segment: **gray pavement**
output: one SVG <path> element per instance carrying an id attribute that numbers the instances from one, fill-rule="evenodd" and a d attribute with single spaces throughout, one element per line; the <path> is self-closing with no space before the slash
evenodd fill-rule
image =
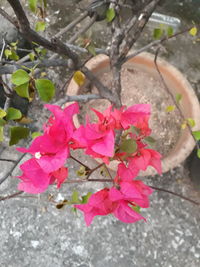
<path id="1" fill-rule="evenodd" d="M 75 214 L 68 207 L 58 210 L 55 205 L 47 201 L 49 192 L 56 197 L 70 198 L 71 190 L 76 189 L 82 194 L 92 190 L 100 189 L 100 183 L 76 185 L 63 185 L 59 193 L 54 186 L 49 189 L 47 193 L 35 198 L 17 198 L 0 202 L 0 218 L 1 222 L 0 235 L 0 246 L 1 250 L 0 267 L 60 267 L 64 266 L 77 267 L 112 267 L 116 266 L 125 267 L 133 266 L 146 267 L 200 267 L 200 208 L 177 197 L 161 192 L 155 192 L 151 197 L 151 207 L 141 213 L 147 218 L 147 222 L 138 222 L 134 224 L 125 224 L 117 220 L 112 216 L 96 217 L 90 227 L 86 227 L 81 211 Z M 200 197 L 200 192 L 196 190 L 189 179 L 185 168 L 182 166 L 160 177 L 148 178 L 143 179 L 146 183 L 181 193 L 198 201 Z M 15 192 L 18 180 L 10 177 L 0 188 L 0 195 Z M 12 163 L 4 163 L 0 162 L 1 176 L 6 172 Z M 68 177 L 73 178 L 77 164 L 69 163 L 72 168 Z M 9 156 L 12 150 L 2 152 L 4 157 Z M 18 157 L 18 153 L 14 153 L 13 158 Z M 12 174 L 17 175 L 18 169 Z"/>

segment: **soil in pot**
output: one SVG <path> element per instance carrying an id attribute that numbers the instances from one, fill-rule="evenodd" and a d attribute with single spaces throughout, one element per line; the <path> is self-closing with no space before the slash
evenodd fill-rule
<path id="1" fill-rule="evenodd" d="M 163 156 L 167 155 L 169 151 L 173 148 L 177 141 L 181 132 L 181 118 L 178 111 L 176 110 L 170 112 L 166 112 L 166 108 L 174 104 L 170 96 L 166 91 L 162 81 L 160 81 L 159 77 L 155 77 L 152 75 L 146 72 L 131 66 L 125 65 L 122 69 L 121 75 L 122 85 L 122 101 L 123 105 L 130 106 L 134 104 L 143 103 L 147 103 L 151 104 L 152 109 L 152 113 L 150 121 L 150 126 L 152 130 L 152 136 L 156 141 L 153 148 L 160 152 Z M 82 123 L 86 112 L 90 117 L 93 122 L 97 119 L 94 113 L 90 109 L 91 107 L 102 111 L 106 109 L 110 105 L 109 101 L 105 100 L 91 100 L 91 101 L 81 106 L 81 117 L 78 117 Z M 103 73 L 99 72 L 97 75 L 104 84 L 109 87 L 111 86 L 111 79 L 112 75 L 110 71 L 104 69 Z M 97 89 L 94 87 L 92 87 L 89 93 L 97 93 Z"/>

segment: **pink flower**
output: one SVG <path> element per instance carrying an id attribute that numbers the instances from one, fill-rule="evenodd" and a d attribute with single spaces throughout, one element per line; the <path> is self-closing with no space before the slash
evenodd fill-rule
<path id="1" fill-rule="evenodd" d="M 29 153 L 33 155 L 40 166 L 44 171 L 49 173 L 54 171 L 58 169 L 65 164 L 66 159 L 69 157 L 69 148 L 63 139 L 63 144 L 61 145 L 62 144 L 56 142 L 56 138 L 54 139 L 46 133 L 42 136 L 40 136 L 34 139 L 29 149 L 23 148 L 17 148 L 18 151 L 25 153 Z"/>
<path id="2" fill-rule="evenodd" d="M 49 173 L 57 170 L 64 165 L 66 160 L 69 156 L 69 144 L 73 135 L 75 128 L 72 118 L 73 115 L 78 112 L 78 104 L 72 104 L 63 110 L 59 106 L 49 105 L 45 105 L 54 115 L 49 119 L 48 124 L 44 126 L 45 132 L 43 135 L 38 137 L 34 139 L 31 145 L 28 149 L 24 148 L 17 148 L 17 150 L 24 153 L 28 153 L 32 154 L 37 162 L 44 171 L 44 172 Z"/>
<path id="3" fill-rule="evenodd" d="M 23 173 L 22 175 L 18 177 L 21 181 L 18 186 L 18 189 L 23 191 L 29 193 L 35 194 L 44 192 L 48 187 L 49 185 L 54 183 L 56 180 L 58 189 L 63 182 L 64 182 L 68 175 L 68 172 L 67 168 L 63 167 L 51 173 L 45 172 L 40 166 L 36 160 L 36 159 L 32 158 L 23 163 L 20 167 Z"/>
<path id="4" fill-rule="evenodd" d="M 112 201 L 116 201 L 125 200 L 134 204 L 135 205 L 139 205 L 140 207 L 147 208 L 149 207 L 149 202 L 148 198 L 151 193 L 152 195 L 153 190 L 142 182 L 137 180 L 138 181 L 120 182 L 119 185 L 119 189 L 117 189 L 114 187 L 113 186 L 110 190 L 110 198 Z"/>
<path id="5" fill-rule="evenodd" d="M 136 126 L 139 122 L 143 121 L 145 118 L 150 116 L 150 105 L 148 104 L 137 104 L 130 107 L 125 110 L 124 111 L 125 107 L 123 107 L 119 110 L 116 110 L 116 109 L 112 112 L 112 116 L 115 118 L 117 127 L 120 128 L 127 129 L 132 125 Z"/>
<path id="6" fill-rule="evenodd" d="M 113 214 L 117 218 L 123 222 L 128 223 L 132 223 L 142 219 L 144 220 L 146 219 L 133 209 L 138 205 L 144 208 L 149 207 L 149 203 L 148 196 L 152 193 L 152 189 L 145 185 L 140 181 L 133 181 L 131 182 L 121 182 L 118 189 L 115 187 L 110 188 L 112 189 L 105 188 L 97 192 L 90 197 L 88 203 L 86 204 L 75 205 L 75 207 L 79 209 L 84 212 L 85 221 L 88 227 L 90 225 L 94 217 L 98 215 L 105 216 L 103 215 Z"/>
<path id="7" fill-rule="evenodd" d="M 79 209 L 84 212 L 84 215 L 85 221 L 88 227 L 90 225 L 94 217 L 98 215 L 104 216 L 110 214 L 114 209 L 114 205 L 115 205 L 109 198 L 109 189 L 107 188 L 105 188 L 101 190 L 92 195 L 91 196 L 87 204 L 73 205 L 78 209 Z"/>
<path id="8" fill-rule="evenodd" d="M 52 175 L 51 179 L 50 184 L 53 184 L 56 180 L 57 182 L 57 188 L 60 188 L 61 184 L 65 181 L 68 176 L 68 168 L 64 167 L 62 167 L 52 173 L 50 174 Z"/>
<path id="9" fill-rule="evenodd" d="M 131 168 L 130 169 L 129 164 L 127 168 L 126 165 L 123 163 L 121 163 L 119 164 L 118 165 L 117 175 L 115 179 L 116 182 L 123 181 L 132 181 L 136 176 L 137 178 L 138 172 L 139 174 L 139 169 L 137 168 Z"/>
<path id="10" fill-rule="evenodd" d="M 48 187 L 50 182 L 50 176 L 49 174 L 44 172 L 41 168 L 37 162 L 34 158 L 28 160 L 20 166 L 20 168 L 23 172 L 24 173 L 22 175 L 17 178 L 21 179 L 21 181 L 18 186 L 18 189 L 26 192 L 29 193 L 35 194 L 44 192 Z"/>
<path id="11" fill-rule="evenodd" d="M 105 111 L 105 114 L 103 114 L 93 109 L 93 110 L 97 115 L 99 119 L 99 123 L 92 123 L 86 122 L 88 123 L 84 126 L 81 125 L 74 133 L 73 138 L 74 144 L 71 145 L 74 149 L 79 148 L 86 148 L 85 153 L 95 158 L 102 158 L 106 163 L 110 162 L 108 158 L 113 156 L 114 154 L 114 145 L 115 137 L 114 128 L 115 122 L 111 116 L 109 115 L 110 113 L 111 107 Z"/>
<path id="12" fill-rule="evenodd" d="M 113 213 L 116 218 L 125 223 L 134 223 L 140 220 L 145 220 L 145 218 L 135 211 L 134 210 L 134 209 L 129 206 L 127 201 L 122 200 L 120 201 L 119 201 Z"/>
<path id="13" fill-rule="evenodd" d="M 153 149 L 142 148 L 140 149 L 139 149 L 138 153 L 128 160 L 129 162 L 129 167 L 134 169 L 134 168 L 145 171 L 149 165 L 154 167 L 160 175 L 162 173 L 161 160 L 161 154 Z"/>

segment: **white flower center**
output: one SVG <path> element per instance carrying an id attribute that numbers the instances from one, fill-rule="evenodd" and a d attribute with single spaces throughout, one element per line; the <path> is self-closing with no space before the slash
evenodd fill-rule
<path id="1" fill-rule="evenodd" d="M 41 156 L 40 152 L 36 152 L 35 154 L 35 158 L 38 159 L 42 158 L 41 157 Z"/>

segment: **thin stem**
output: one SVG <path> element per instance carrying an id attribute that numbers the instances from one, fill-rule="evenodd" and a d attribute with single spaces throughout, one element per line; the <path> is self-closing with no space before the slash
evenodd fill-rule
<path id="1" fill-rule="evenodd" d="M 23 158 L 26 154 L 26 153 L 22 155 L 19 159 L 15 161 L 14 165 L 9 172 L 8 171 L 4 177 L 0 179 L 0 185 L 10 176 L 18 164 Z"/>
<path id="2" fill-rule="evenodd" d="M 18 23 L 15 21 L 17 20 L 15 20 L 7 13 L 1 8 L 0 9 L 0 14 L 5 18 L 12 24 L 16 27 L 18 27 Z"/>
<path id="3" fill-rule="evenodd" d="M 88 13 L 88 11 L 86 11 L 82 14 L 76 19 L 69 24 L 64 28 L 59 31 L 55 36 L 55 38 L 57 38 L 64 34 L 65 33 L 70 30 L 75 26 L 81 21 L 87 17 Z"/>
<path id="4" fill-rule="evenodd" d="M 196 205 L 200 206 L 200 203 L 199 203 L 195 201 L 180 194 L 173 192 L 172 191 L 161 188 L 156 187 L 152 186 L 150 186 L 152 189 L 168 193 L 178 197 L 185 200 L 190 202 Z"/>
<path id="5" fill-rule="evenodd" d="M 67 102 L 75 101 L 78 102 L 88 102 L 89 100 L 96 99 L 101 99 L 103 98 L 99 95 L 95 94 L 90 94 L 86 95 L 71 95 L 73 96 L 67 95 L 65 96 L 61 99 L 54 103 L 54 104 L 59 105 L 61 106 Z"/>
<path id="6" fill-rule="evenodd" d="M 0 56 L 0 62 L 2 59 L 3 55 L 6 44 L 4 37 L 3 39 L 3 44 Z"/>
<path id="7" fill-rule="evenodd" d="M 155 55 L 154 62 L 156 69 L 158 73 L 163 84 L 166 91 L 170 96 L 179 113 L 181 117 L 184 121 L 186 120 L 184 115 L 177 102 L 175 98 L 174 97 L 174 96 L 169 89 L 167 85 L 161 72 L 157 63 L 158 54 L 159 52 L 159 48 L 158 48 Z M 186 123 L 188 129 L 192 137 L 193 138 L 196 145 L 197 149 L 200 149 L 200 147 L 198 143 L 193 135 L 192 131 L 188 123 Z"/>
<path id="8" fill-rule="evenodd" d="M 83 166 L 88 170 L 91 170 L 88 166 L 83 163 L 71 155 L 70 154 L 70 158 L 71 158 L 78 163 Z"/>
<path id="9" fill-rule="evenodd" d="M 23 191 L 20 191 L 16 192 L 10 195 L 4 197 L 0 197 L 0 201 L 3 201 L 9 199 L 14 198 L 23 193 L 25 193 Z"/>
<path id="10" fill-rule="evenodd" d="M 96 20 L 96 16 L 95 16 L 93 17 L 92 17 L 91 21 L 78 31 L 76 32 L 68 42 L 70 44 L 74 42 L 80 35 L 84 33 L 94 24 Z"/>
<path id="11" fill-rule="evenodd" d="M 90 170 L 88 174 L 86 179 L 89 180 L 89 178 L 94 171 L 95 171 L 104 165 L 104 163 L 101 163 L 101 164 Z"/>
<path id="12" fill-rule="evenodd" d="M 120 63 L 123 64 L 130 59 L 147 50 L 148 49 L 163 43 L 166 41 L 167 41 L 180 35 L 188 32 L 195 26 L 193 25 L 188 28 L 178 32 L 170 36 L 166 36 L 162 38 L 159 40 L 152 41 L 152 42 L 143 47 L 132 53 L 130 53 L 127 57 L 126 55 L 125 59 Z"/>
<path id="13" fill-rule="evenodd" d="M 8 159 L 4 159 L 0 158 L 0 161 L 12 162 L 15 163 L 16 161 L 17 160 Z"/>
<path id="14" fill-rule="evenodd" d="M 113 181 L 113 178 L 110 172 L 108 167 L 107 167 L 105 163 L 104 166 L 106 169 L 109 175 L 111 180 Z"/>

